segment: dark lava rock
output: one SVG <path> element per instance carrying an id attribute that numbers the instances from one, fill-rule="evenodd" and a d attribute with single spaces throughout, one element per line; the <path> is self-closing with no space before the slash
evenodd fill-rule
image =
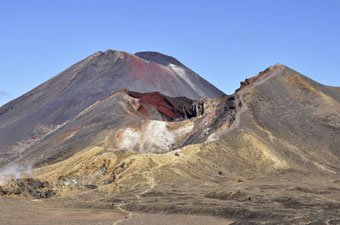
<path id="1" fill-rule="evenodd" d="M 49 198 L 54 197 L 55 193 L 52 189 L 50 184 L 46 181 L 41 181 L 36 179 L 30 178 L 26 178 L 24 179 L 18 179 L 10 181 L 9 183 L 4 186 L 0 187 L 0 196 L 7 195 L 21 195 L 30 196 L 34 198 L 41 199 Z"/>

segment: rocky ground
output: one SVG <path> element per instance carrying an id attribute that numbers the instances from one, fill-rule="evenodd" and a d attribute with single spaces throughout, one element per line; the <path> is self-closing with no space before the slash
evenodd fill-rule
<path id="1" fill-rule="evenodd" d="M 258 179 L 253 179 L 224 182 L 221 178 L 221 182 L 200 182 L 188 184 L 183 181 L 181 186 L 172 184 L 158 186 L 146 193 L 140 194 L 140 200 L 136 200 L 134 196 L 129 195 L 128 193 L 119 195 L 112 199 L 113 206 L 132 212 L 149 213 L 155 213 L 164 212 L 172 214 L 208 215 L 233 221 L 233 224 L 340 224 L 340 182 L 339 178 L 332 177 L 312 176 L 307 174 L 303 178 L 302 176 L 292 173 Z M 121 199 L 125 199 L 123 203 L 119 203 Z"/>
<path id="2" fill-rule="evenodd" d="M 90 190 L 76 194 L 56 198 L 35 200 L 25 197 L 0 197 L 1 224 L 133 224 L 263 224 L 340 224 L 340 176 L 325 174 L 302 174 L 291 171 L 286 173 L 255 179 L 251 177 L 247 179 L 232 181 L 225 178 L 221 174 L 220 181 L 190 181 L 178 180 L 177 182 L 160 184 L 150 188 L 132 192 L 123 192 L 115 194 L 109 194 L 98 189 Z"/>

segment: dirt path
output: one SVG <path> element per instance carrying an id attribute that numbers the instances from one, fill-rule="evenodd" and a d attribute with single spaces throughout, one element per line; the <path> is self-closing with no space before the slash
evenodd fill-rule
<path id="1" fill-rule="evenodd" d="M 125 215 L 124 218 L 121 219 L 114 222 L 112 225 L 117 225 L 122 222 L 126 220 L 128 220 L 132 218 L 133 214 L 133 213 L 123 209 L 122 206 L 125 204 L 121 203 L 120 203 L 117 208 L 120 211 Z"/>
<path id="2" fill-rule="evenodd" d="M 157 214 L 136 214 L 135 216 L 124 221 L 119 224 L 122 225 L 138 225 L 142 224 L 149 225 L 184 225 L 182 224 L 191 225 L 205 225 L 209 224 L 220 225 L 228 225 L 232 223 L 233 221 L 228 220 L 224 219 L 207 216 L 182 215 L 177 215 Z"/>
<path id="3" fill-rule="evenodd" d="M 133 215 L 135 218 L 136 214 L 133 213 L 122 208 L 123 205 L 126 205 L 123 203 L 119 203 L 117 209 L 120 211 L 125 215 L 126 215 L 125 218 L 123 218 L 117 221 L 115 221 L 112 225 L 124 224 L 123 222 L 132 220 Z M 147 189 L 135 195 L 138 200 L 138 202 L 141 202 L 142 200 L 141 196 L 153 190 L 156 185 L 157 184 L 152 175 L 153 174 L 149 174 L 147 177 L 146 175 L 147 183 L 150 186 Z"/>
<path id="4" fill-rule="evenodd" d="M 244 93 L 251 87 L 255 87 L 259 86 L 265 82 L 269 79 L 270 79 L 281 73 L 284 70 L 285 66 L 281 66 L 278 70 L 270 74 L 266 77 L 260 80 L 253 83 L 238 92 L 240 101 L 241 101 L 242 105 L 241 109 L 237 112 L 235 116 L 235 120 L 231 126 L 225 131 L 228 132 L 229 132 L 239 127 L 240 126 L 241 118 L 242 114 L 249 109 L 243 98 Z"/>

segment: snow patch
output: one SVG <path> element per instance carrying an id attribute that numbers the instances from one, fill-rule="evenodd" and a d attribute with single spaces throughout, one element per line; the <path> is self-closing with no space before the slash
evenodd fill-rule
<path id="1" fill-rule="evenodd" d="M 185 80 L 188 85 L 194 90 L 195 90 L 195 86 L 186 72 L 187 71 L 183 68 L 176 65 L 170 63 L 168 66 L 172 71 L 179 75 L 180 75 L 181 78 Z"/>

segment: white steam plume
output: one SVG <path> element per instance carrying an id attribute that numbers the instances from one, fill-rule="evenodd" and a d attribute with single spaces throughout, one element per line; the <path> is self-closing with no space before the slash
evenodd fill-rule
<path id="1" fill-rule="evenodd" d="M 9 181 L 13 179 L 20 179 L 24 177 L 28 178 L 32 177 L 32 166 L 21 167 L 17 165 L 11 165 L 0 169 L 0 185 L 2 185 Z"/>

